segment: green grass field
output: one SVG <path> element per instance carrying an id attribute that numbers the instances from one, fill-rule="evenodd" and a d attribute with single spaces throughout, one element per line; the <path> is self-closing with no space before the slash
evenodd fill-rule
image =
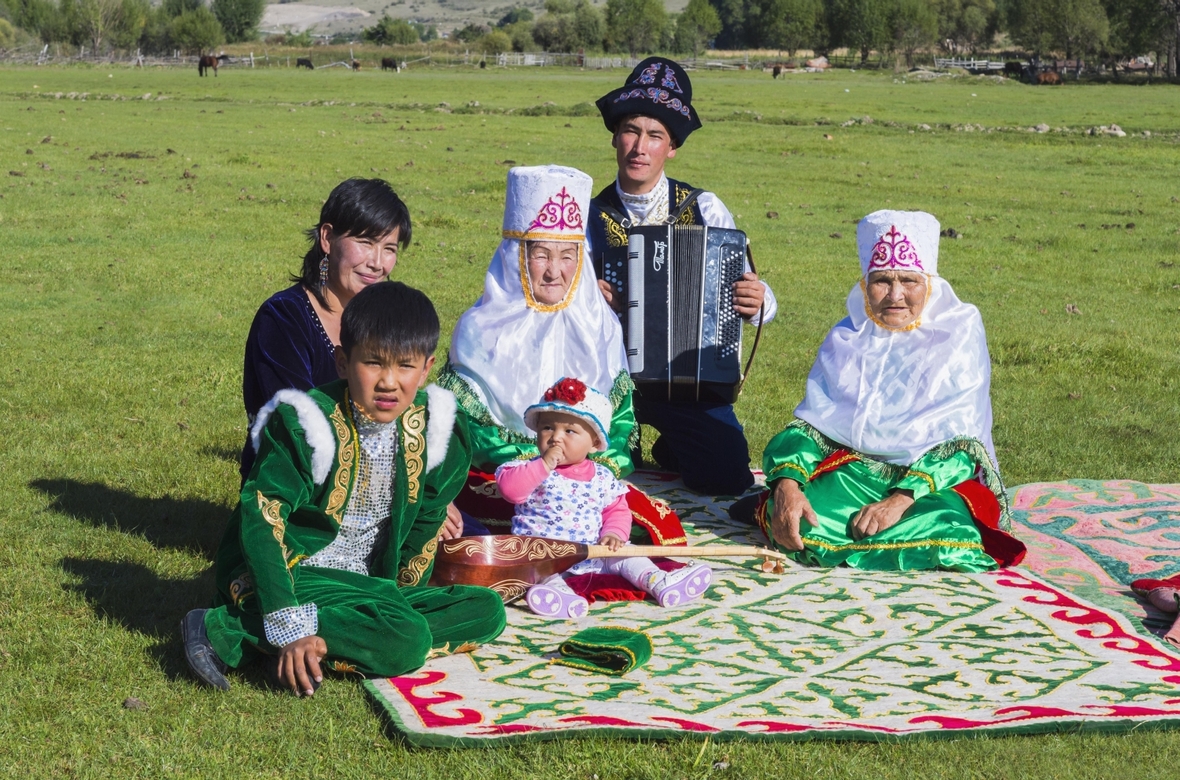
<path id="1" fill-rule="evenodd" d="M 323 198 L 344 177 L 380 175 L 393 183 L 412 209 L 415 240 L 393 275 L 430 293 L 447 329 L 476 298 L 498 237 L 506 168 L 554 161 L 583 168 L 604 185 L 614 173 L 608 134 L 586 104 L 621 80 L 624 72 L 420 70 L 402 73 L 223 69 L 215 80 L 184 71 L 118 68 L 0 69 L 0 235 L 4 240 L 0 342 L 0 477 L 13 491 L 0 510 L 0 766 L 8 776 L 234 776 L 662 778 L 737 777 L 1174 777 L 1180 762 L 1180 735 L 1150 733 L 871 744 L 652 744 L 591 739 L 467 753 L 410 750 L 391 733 L 355 683 L 331 680 L 311 702 L 268 691 L 254 672 L 239 674 L 229 695 L 199 689 L 186 672 L 176 633 L 180 615 L 211 597 L 210 560 L 237 489 L 236 456 L 246 433 L 240 394 L 242 347 L 254 310 L 295 271 Z M 940 269 L 962 298 L 981 307 L 991 345 L 997 452 L 1009 484 L 1081 477 L 1176 482 L 1180 459 L 1177 426 L 1180 204 L 1180 90 L 1173 86 L 1036 88 L 975 78 L 903 83 L 891 74 L 835 73 L 776 81 L 753 72 L 694 75 L 697 103 L 706 123 L 669 166 L 671 175 L 718 192 L 751 237 L 759 267 L 779 295 L 780 318 L 767 328 L 756 370 L 738 406 L 755 453 L 790 419 L 815 351 L 858 275 L 854 222 L 882 207 L 928 209 L 964 237 L 942 242 Z M 1115 122 L 1127 138 L 1084 136 L 1082 128 Z M 1043 122 L 1072 132 L 1015 131 Z M 143 700 L 147 709 L 124 709 L 127 696 Z M 839 126 L 867 114 L 873 123 Z"/>

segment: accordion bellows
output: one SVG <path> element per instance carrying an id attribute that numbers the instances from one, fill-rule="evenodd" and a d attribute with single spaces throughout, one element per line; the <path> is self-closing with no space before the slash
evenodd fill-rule
<path id="1" fill-rule="evenodd" d="M 733 283 L 742 277 L 746 255 L 746 235 L 738 230 L 691 225 L 660 225 L 629 228 L 627 246 L 607 250 L 603 257 L 602 277 L 618 289 L 628 306 L 622 318 L 629 370 L 637 388 L 645 398 L 678 402 L 734 402 L 741 384 L 741 318 L 734 309 Z"/>

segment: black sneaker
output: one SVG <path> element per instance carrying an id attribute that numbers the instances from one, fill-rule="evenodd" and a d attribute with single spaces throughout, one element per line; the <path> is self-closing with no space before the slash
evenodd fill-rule
<path id="1" fill-rule="evenodd" d="M 206 609 L 198 609 L 188 612 L 181 622 L 181 631 L 186 660 L 191 670 L 199 680 L 208 685 L 223 690 L 229 690 L 230 683 L 223 673 L 227 667 L 217 655 L 208 639 L 204 624 Z"/>

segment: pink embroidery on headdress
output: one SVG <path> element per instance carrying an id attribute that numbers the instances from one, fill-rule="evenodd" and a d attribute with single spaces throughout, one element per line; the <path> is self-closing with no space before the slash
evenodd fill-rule
<path id="1" fill-rule="evenodd" d="M 537 216 L 529 226 L 527 233 L 537 229 L 554 231 L 579 230 L 583 229 L 583 221 L 579 206 L 575 198 L 563 187 L 560 192 L 550 198 L 539 211 Z"/>
<path id="2" fill-rule="evenodd" d="M 891 225 L 890 230 L 882 236 L 873 247 L 868 267 L 870 271 L 888 268 L 914 268 L 925 271 L 916 251 L 907 236 L 897 231 L 896 227 Z"/>

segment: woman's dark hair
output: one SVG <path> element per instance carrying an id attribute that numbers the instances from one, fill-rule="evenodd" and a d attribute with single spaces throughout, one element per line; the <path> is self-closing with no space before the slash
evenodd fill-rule
<path id="1" fill-rule="evenodd" d="M 398 228 L 398 242 L 403 249 L 411 243 L 411 222 L 408 209 L 389 184 L 381 179 L 351 178 L 335 187 L 322 207 L 318 223 L 306 232 L 311 245 L 305 256 L 300 274 L 291 276 L 291 281 L 300 283 L 311 292 L 325 308 L 329 308 L 320 288 L 320 264 L 325 254 L 320 247 L 320 231 L 323 224 L 330 224 L 333 234 L 361 238 L 379 238 Z"/>
<path id="2" fill-rule="evenodd" d="M 341 320 L 340 331 L 341 347 L 346 355 L 351 355 L 354 346 L 363 345 L 392 360 L 410 357 L 428 357 L 436 351 L 440 333 L 440 325 L 436 310 L 430 300 L 424 293 L 401 282 L 385 281 L 368 286 L 352 298 L 345 308 Z"/>

